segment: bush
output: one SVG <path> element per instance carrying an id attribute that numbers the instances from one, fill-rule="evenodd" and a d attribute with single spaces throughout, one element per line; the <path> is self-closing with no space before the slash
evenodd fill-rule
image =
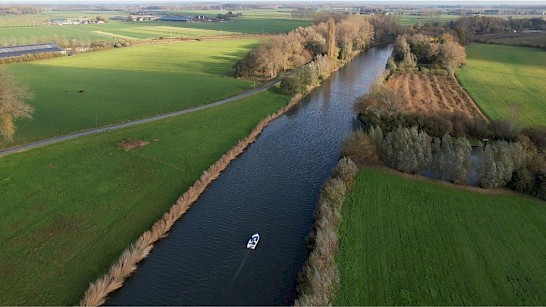
<path id="1" fill-rule="evenodd" d="M 353 133 L 345 142 L 342 146 L 341 155 L 350 159 L 359 167 L 370 164 L 377 164 L 380 160 L 380 153 L 379 149 L 375 146 L 368 136 L 361 130 L 360 130 Z"/>
<path id="2" fill-rule="evenodd" d="M 302 85 L 300 80 L 296 76 L 292 75 L 286 77 L 281 81 L 280 85 L 280 89 L 282 93 L 292 96 L 300 92 L 301 90 Z"/>
<path id="3" fill-rule="evenodd" d="M 448 120 L 440 116 L 436 115 L 432 115 L 425 118 L 423 124 L 423 130 L 429 135 L 435 137 L 441 137 L 452 132 L 453 127 L 452 123 Z"/>
<path id="4" fill-rule="evenodd" d="M 492 120 L 489 127 L 492 132 L 495 139 L 500 139 L 508 141 L 514 141 L 519 133 L 519 128 L 516 124 L 511 121 L 507 120 Z"/>
<path id="5" fill-rule="evenodd" d="M 546 151 L 546 127 L 529 127 L 531 128 L 526 128 L 521 131 L 521 133 L 529 138 L 538 149 L 542 151 Z"/>
<path id="6" fill-rule="evenodd" d="M 357 174 L 358 168 L 354 162 L 350 158 L 344 157 L 341 158 L 336 166 L 332 172 L 332 177 L 341 179 L 345 184 L 348 188 L 352 185 L 353 181 Z"/>

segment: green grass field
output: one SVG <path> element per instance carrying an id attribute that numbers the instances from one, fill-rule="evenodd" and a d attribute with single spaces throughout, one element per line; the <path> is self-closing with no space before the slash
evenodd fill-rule
<path id="1" fill-rule="evenodd" d="M 310 25 L 310 20 L 293 19 L 289 12 L 282 12 L 274 10 L 251 10 L 242 12 L 244 16 L 233 18 L 233 22 L 215 23 L 187 23 L 151 21 L 147 22 L 127 22 L 111 21 L 103 24 L 50 26 L 42 24 L 50 19 L 59 18 L 66 18 L 70 19 L 85 18 L 93 19 L 97 16 L 109 17 L 118 16 L 129 16 L 127 12 L 97 11 L 56 11 L 33 15 L 25 15 L 13 17 L 0 18 L 0 45 L 19 45 L 50 41 L 54 38 L 69 40 L 92 41 L 99 40 L 114 41 L 114 39 L 139 40 L 163 37 L 175 37 L 190 38 L 214 36 L 227 36 L 242 33 L 273 33 L 286 32 L 298 27 Z M 226 11 L 203 10 L 205 11 L 191 11 L 167 12 L 186 16 L 206 15 L 214 18 L 217 14 L 226 14 Z"/>
<path id="2" fill-rule="evenodd" d="M 516 116 L 519 122 L 525 126 L 537 125 L 546 127 L 546 53 L 539 49 L 519 47 L 479 44 L 466 46 L 468 64 L 457 72 L 457 77 L 470 95 L 487 116 L 492 119 L 510 119 Z"/>
<path id="3" fill-rule="evenodd" d="M 69 305 L 76 304 L 91 281 L 99 277 L 130 243 L 151 226 L 200 175 L 205 169 L 250 132 L 260 120 L 285 105 L 290 100 L 275 87 L 268 91 L 233 103 L 177 117 L 122 130 L 65 142 L 0 158 L 0 241 L 2 245 L 0 252 L 0 299 L 1 305 Z M 116 144 L 126 138 L 134 138 L 149 141 L 148 145 L 130 152 L 120 149 Z"/>
<path id="4" fill-rule="evenodd" d="M 176 110 L 187 108 L 222 98 L 252 87 L 254 83 L 233 78 L 231 66 L 256 44 L 256 40 L 239 40 L 211 41 L 136 46 L 35 62 L 8 65 L 8 69 L 15 75 L 20 83 L 27 86 L 36 95 L 31 104 L 36 110 L 31 121 L 26 120 L 16 121 L 17 129 L 14 142 L 0 143 L 0 147 L 6 147 L 80 130 Z"/>
<path id="5" fill-rule="evenodd" d="M 446 24 L 461 17 L 457 15 L 449 15 L 429 16 L 425 16 L 403 15 L 393 15 L 399 20 L 401 25 L 406 26 L 414 26 L 418 22 L 421 26 L 427 23 L 437 22 L 441 24 Z"/>
<path id="6" fill-rule="evenodd" d="M 546 302 L 546 226 L 546 203 L 541 201 L 513 194 L 493 195 L 478 193 L 421 179 L 411 179 L 392 172 L 373 168 L 360 171 L 353 189 L 348 195 L 342 210 L 342 222 L 339 230 L 340 248 L 336 260 L 340 273 L 341 286 L 334 301 L 335 305 L 542 305 Z"/>

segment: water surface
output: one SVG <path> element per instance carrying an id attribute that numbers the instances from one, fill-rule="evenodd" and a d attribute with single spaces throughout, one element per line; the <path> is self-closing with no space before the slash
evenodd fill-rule
<path id="1" fill-rule="evenodd" d="M 128 279 L 123 287 L 112 295 L 108 303 L 112 305 L 292 305 L 296 295 L 297 277 L 307 256 L 305 239 L 313 225 L 313 215 L 320 188 L 336 164 L 341 143 L 352 130 L 359 126 L 352 109 L 355 99 L 364 94 L 383 71 L 391 49 L 385 47 L 371 49 L 334 74 L 300 103 L 265 129 L 258 139 L 213 182 L 201 197 L 171 230 L 169 236 L 157 244 L 149 257 L 140 264 L 136 273 Z M 250 236 L 259 231 L 261 238 L 256 250 L 246 250 L 246 243 Z"/>

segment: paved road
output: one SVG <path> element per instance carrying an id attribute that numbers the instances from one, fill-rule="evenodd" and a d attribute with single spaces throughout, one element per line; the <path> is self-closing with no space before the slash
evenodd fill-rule
<path id="1" fill-rule="evenodd" d="M 42 140 L 6 149 L 0 150 L 0 157 L 10 154 L 36 148 L 63 141 L 73 139 L 84 136 L 120 129 L 154 121 L 181 115 L 213 107 L 224 104 L 247 97 L 266 90 L 278 83 L 280 81 L 278 78 L 264 84 L 231 97 L 220 100 L 209 104 L 197 106 L 192 108 L 182 110 L 133 121 L 103 127 L 69 134 L 49 139 Z"/>

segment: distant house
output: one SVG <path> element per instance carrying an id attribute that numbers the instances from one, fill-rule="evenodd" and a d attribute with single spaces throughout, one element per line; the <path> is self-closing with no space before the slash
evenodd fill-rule
<path id="1" fill-rule="evenodd" d="M 49 23 L 55 25 L 70 25 L 75 23 L 75 22 L 69 19 L 50 19 Z"/>
<path id="2" fill-rule="evenodd" d="M 21 56 L 26 54 L 49 53 L 58 53 L 63 54 L 67 52 L 54 43 L 46 43 L 44 44 L 25 45 L 17 46 L 12 46 L 0 47 L 0 58 L 5 58 Z"/>
<path id="3" fill-rule="evenodd" d="M 161 21 L 180 22 L 193 22 L 193 18 L 192 17 L 180 16 L 162 16 L 157 20 Z"/>
<path id="4" fill-rule="evenodd" d="M 128 17 L 129 21 L 150 21 L 157 20 L 158 18 L 157 16 L 148 14 L 144 15 L 135 15 L 133 14 Z"/>

